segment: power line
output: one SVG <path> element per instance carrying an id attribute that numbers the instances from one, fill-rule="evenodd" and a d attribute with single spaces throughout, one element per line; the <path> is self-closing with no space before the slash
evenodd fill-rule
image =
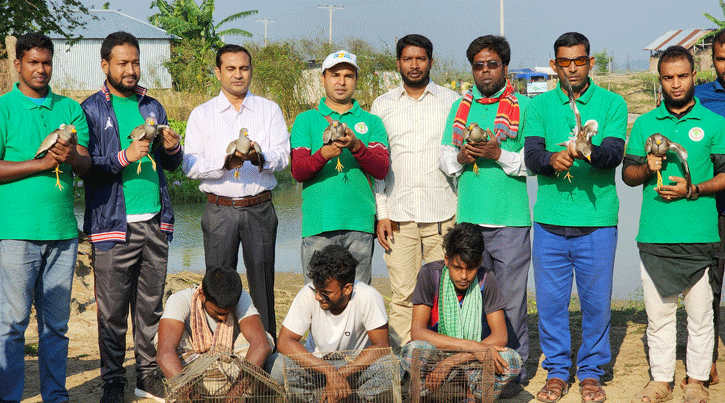
<path id="1" fill-rule="evenodd" d="M 328 9 L 329 13 L 329 35 L 328 44 L 331 45 L 332 43 L 332 14 L 334 10 L 341 10 L 345 8 L 341 6 L 338 6 L 330 5 L 324 6 L 318 5 L 318 8 L 323 9 Z"/>
<path id="2" fill-rule="evenodd" d="M 268 23 L 272 23 L 276 22 L 276 20 L 262 19 L 258 19 L 255 21 L 259 22 L 263 22 L 264 24 L 264 42 L 266 47 L 268 45 L 267 34 L 267 27 Z"/>

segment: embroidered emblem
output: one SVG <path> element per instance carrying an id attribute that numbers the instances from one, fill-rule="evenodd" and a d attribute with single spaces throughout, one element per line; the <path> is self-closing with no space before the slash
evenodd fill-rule
<path id="1" fill-rule="evenodd" d="M 693 141 L 697 142 L 701 141 L 704 137 L 704 131 L 703 129 L 698 127 L 693 127 L 695 128 L 691 128 L 688 134 L 690 139 Z"/>
<path id="2" fill-rule="evenodd" d="M 361 134 L 366 134 L 368 131 L 368 127 L 364 122 L 360 122 L 356 124 L 355 123 L 354 130 Z"/>
<path id="3" fill-rule="evenodd" d="M 110 116 L 107 119 L 106 126 L 105 124 L 104 130 L 109 129 L 107 128 L 112 128 L 113 126 Z"/>

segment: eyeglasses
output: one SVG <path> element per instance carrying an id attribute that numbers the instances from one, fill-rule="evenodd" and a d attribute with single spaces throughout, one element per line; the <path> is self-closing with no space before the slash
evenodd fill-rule
<path id="1" fill-rule="evenodd" d="M 487 66 L 489 70 L 493 70 L 498 69 L 501 65 L 502 67 L 503 63 L 498 61 L 492 60 L 487 60 L 489 61 L 480 62 L 476 62 L 472 64 L 472 68 L 474 71 L 478 71 L 482 70 L 485 66 Z"/>
<path id="2" fill-rule="evenodd" d="M 331 297 L 330 296 L 315 288 L 310 284 L 309 286 L 317 296 L 318 293 L 325 303 L 331 303 L 332 301 Z M 343 286 L 344 287 L 340 287 L 337 291 L 330 293 L 332 295 L 336 294 L 345 287 Z"/>
<path id="3" fill-rule="evenodd" d="M 581 66 L 586 65 L 590 58 L 589 56 L 579 56 L 581 57 L 573 58 L 556 58 L 555 61 L 558 66 L 563 67 L 569 67 L 572 61 L 577 66 Z"/>

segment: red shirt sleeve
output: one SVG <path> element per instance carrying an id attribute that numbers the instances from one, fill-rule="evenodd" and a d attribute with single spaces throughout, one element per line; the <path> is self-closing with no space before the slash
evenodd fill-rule
<path id="1" fill-rule="evenodd" d="M 303 147 L 299 147 L 292 150 L 291 155 L 291 173 L 294 179 L 299 182 L 303 182 L 311 179 L 323 168 L 327 161 L 321 154 L 320 150 L 311 155 L 310 149 Z"/>
<path id="2" fill-rule="evenodd" d="M 387 148 L 382 143 L 376 142 L 369 143 L 368 146 L 361 142 L 361 146 L 359 150 L 353 154 L 353 155 L 365 173 L 372 175 L 376 179 L 382 180 L 386 177 L 389 167 L 389 154 Z"/>

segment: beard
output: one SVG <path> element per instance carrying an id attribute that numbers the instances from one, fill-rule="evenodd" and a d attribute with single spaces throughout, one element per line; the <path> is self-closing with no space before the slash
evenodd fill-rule
<path id="1" fill-rule="evenodd" d="M 693 100 L 695 89 L 693 84 L 688 90 L 683 98 L 678 100 L 672 99 L 670 95 L 665 91 L 663 91 L 663 97 L 665 102 L 668 107 L 673 108 L 680 108 L 684 107 L 690 103 Z"/>
<path id="2" fill-rule="evenodd" d="M 413 80 L 409 78 L 406 74 L 401 74 L 401 78 L 405 86 L 413 88 L 417 88 L 424 87 L 428 84 L 430 72 L 428 71 L 422 74 L 417 80 Z"/>
<path id="3" fill-rule="evenodd" d="M 122 93 L 127 92 L 133 92 L 135 88 L 138 83 L 138 76 L 132 75 L 135 80 L 135 82 L 132 86 L 128 86 L 123 83 L 123 77 L 116 79 L 111 73 L 107 74 L 107 80 L 110 85 L 117 90 Z"/>
<path id="4" fill-rule="evenodd" d="M 503 88 L 506 84 L 506 80 L 505 76 L 500 78 L 502 79 L 493 81 L 489 84 L 487 84 L 476 82 L 476 86 L 481 94 L 486 97 L 490 97 L 495 94 Z"/>

